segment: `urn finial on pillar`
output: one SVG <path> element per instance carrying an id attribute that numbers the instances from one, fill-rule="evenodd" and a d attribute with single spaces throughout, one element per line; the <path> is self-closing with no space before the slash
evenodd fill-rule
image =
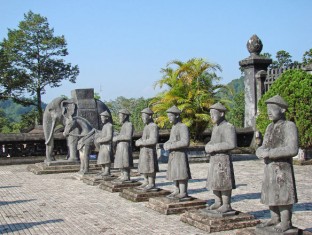
<path id="1" fill-rule="evenodd" d="M 244 59 L 239 62 L 240 67 L 243 69 L 244 73 L 245 98 L 245 106 L 244 127 L 251 127 L 256 130 L 255 118 L 257 114 L 257 103 L 260 98 L 262 94 L 265 78 L 265 74 L 269 65 L 272 63 L 272 59 L 266 58 L 260 56 L 260 52 L 262 51 L 263 45 L 261 41 L 255 33 L 247 42 L 247 48 L 250 54 L 250 56 Z"/>
<path id="2" fill-rule="evenodd" d="M 248 40 L 247 44 L 247 48 L 248 50 L 251 55 L 259 55 L 262 50 L 263 46 L 262 42 L 259 37 L 255 34 Z"/>

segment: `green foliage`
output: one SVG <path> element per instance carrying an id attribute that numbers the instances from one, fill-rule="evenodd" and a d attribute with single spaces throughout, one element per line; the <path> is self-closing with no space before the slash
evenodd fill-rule
<path id="1" fill-rule="evenodd" d="M 94 98 L 98 100 L 102 99 L 101 98 L 99 93 L 95 92 L 94 93 Z"/>
<path id="2" fill-rule="evenodd" d="M 312 47 L 311 49 L 305 52 L 303 56 L 303 65 L 307 65 L 312 63 Z"/>
<path id="3" fill-rule="evenodd" d="M 277 94 L 281 96 L 287 101 L 289 106 L 286 115 L 287 119 L 296 123 L 299 133 L 299 141 L 300 147 L 305 148 L 312 147 L 312 110 L 311 106 L 312 102 L 312 75 L 305 72 L 301 70 L 290 70 L 283 73 L 273 84 L 270 88 L 268 92 L 263 95 L 258 104 L 259 110 L 259 115 L 256 120 L 257 128 L 263 135 L 267 126 L 270 122 L 267 117 L 267 111 L 265 102 L 268 98 L 272 97 Z"/>
<path id="4" fill-rule="evenodd" d="M 240 92 L 234 94 L 232 101 L 230 104 L 230 106 L 229 110 L 226 114 L 226 119 L 232 124 L 236 127 L 240 127 L 240 128 L 244 127 L 244 123 L 245 107 L 245 99 L 244 92 Z"/>
<path id="5" fill-rule="evenodd" d="M 182 122 L 186 124 L 190 129 L 192 139 L 199 140 L 202 133 L 207 127 L 210 121 L 210 117 L 208 111 L 209 106 L 216 102 L 219 98 L 216 96 L 217 90 L 225 86 L 214 84 L 221 79 L 216 75 L 215 70 L 221 70 L 219 65 L 209 63 L 200 58 L 194 58 L 184 62 L 176 60 L 169 62 L 166 67 L 161 70 L 163 77 L 154 84 L 160 87 L 167 86 L 167 90 L 157 95 L 150 103 L 154 112 L 157 113 L 156 123 L 162 128 L 166 128 L 170 127 L 167 115 L 166 110 L 175 104 L 182 112 Z"/>
<path id="6" fill-rule="evenodd" d="M 50 29 L 47 18 L 30 11 L 24 15 L 24 20 L 19 23 L 18 29 L 8 30 L 8 38 L 0 42 L 0 99 L 4 99 L 11 98 L 15 101 L 24 104 L 31 104 L 36 105 L 39 116 L 39 123 L 41 123 L 42 117 L 42 112 L 41 95 L 45 94 L 45 86 L 60 87 L 62 80 L 66 79 L 74 83 L 79 72 L 78 65 L 73 66 L 69 63 L 65 63 L 62 57 L 68 55 L 66 42 L 64 36 L 53 36 L 54 30 Z M 33 99 L 25 99 L 26 95 Z"/>
<path id="7" fill-rule="evenodd" d="M 131 115 L 130 120 L 134 126 L 135 131 L 142 131 L 144 127 L 144 125 L 141 118 L 141 111 L 148 106 L 150 99 L 145 99 L 142 97 L 137 99 L 135 98 L 126 98 L 121 96 L 116 98 L 116 100 L 112 100 L 104 103 L 107 105 L 111 112 L 113 121 L 114 129 L 118 131 L 121 127 L 121 125 L 119 122 L 118 116 L 118 112 L 119 110 L 124 108 L 130 111 Z"/>

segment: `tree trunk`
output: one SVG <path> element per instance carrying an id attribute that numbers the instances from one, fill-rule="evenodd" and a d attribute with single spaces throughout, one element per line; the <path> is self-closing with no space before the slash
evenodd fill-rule
<path id="1" fill-rule="evenodd" d="M 42 125 L 43 113 L 42 107 L 41 94 L 41 90 L 39 89 L 37 89 L 37 102 L 38 118 L 38 125 Z"/>

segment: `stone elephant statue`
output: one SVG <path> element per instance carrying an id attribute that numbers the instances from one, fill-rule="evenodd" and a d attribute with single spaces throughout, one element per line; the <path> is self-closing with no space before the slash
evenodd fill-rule
<path id="1" fill-rule="evenodd" d="M 93 98 L 93 90 L 89 89 L 92 95 L 88 94 L 89 97 L 83 97 L 84 93 L 79 91 L 83 90 L 86 94 L 85 89 L 73 90 L 72 93 L 73 99 L 68 99 L 61 97 L 55 98 L 49 103 L 45 109 L 43 116 L 43 128 L 45 140 L 46 150 L 46 162 L 56 161 L 53 153 L 54 147 L 54 133 L 56 126 L 60 124 L 64 126 L 66 125 L 66 115 L 77 116 L 83 117 L 88 120 L 95 129 L 101 129 L 102 125 L 99 114 L 107 110 L 109 112 L 110 112 L 107 106 L 101 101 Z M 73 136 L 67 137 L 68 153 L 69 156 L 68 161 L 77 161 L 78 153 L 77 146 L 78 142 L 78 138 Z"/>

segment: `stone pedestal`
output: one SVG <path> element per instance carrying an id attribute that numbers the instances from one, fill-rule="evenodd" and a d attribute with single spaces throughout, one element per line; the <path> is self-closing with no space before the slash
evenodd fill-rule
<path id="1" fill-rule="evenodd" d="M 172 192 L 158 188 L 154 189 L 156 190 L 148 191 L 141 190 L 134 188 L 126 188 L 128 189 L 123 189 L 122 192 L 119 193 L 119 197 L 120 196 L 126 199 L 130 200 L 134 202 L 138 202 L 149 201 L 150 198 L 158 197 L 162 197 L 170 194 Z"/>
<path id="2" fill-rule="evenodd" d="M 186 211 L 191 210 L 205 208 L 206 206 L 206 201 L 202 200 L 192 197 L 189 198 L 189 200 L 182 201 L 177 199 L 173 199 L 165 197 L 158 197 L 156 198 L 150 198 L 148 203 L 146 204 L 146 208 L 147 207 L 159 212 L 159 213 L 167 215 L 172 214 L 177 214 L 182 213 Z"/>
<path id="3" fill-rule="evenodd" d="M 272 59 L 265 58 L 259 55 L 262 49 L 262 43 L 260 39 L 254 34 L 248 41 L 247 46 L 249 53 L 250 51 L 250 56 L 240 61 L 239 64 L 244 71 L 244 76 L 245 98 L 245 106 L 244 127 L 252 127 L 255 131 L 255 119 L 257 112 L 257 103 L 263 93 L 263 85 L 265 78 L 265 74 L 269 65 L 272 63 Z"/>
<path id="4" fill-rule="evenodd" d="M 67 173 L 74 172 L 78 172 L 80 169 L 80 163 L 79 161 L 71 162 L 73 161 L 61 160 L 57 160 L 59 161 L 46 162 L 38 163 L 30 165 L 27 166 L 27 170 L 34 173 L 38 175 L 43 174 Z M 101 167 L 97 165 L 95 159 L 94 161 L 90 160 L 90 162 L 89 167 L 90 171 L 99 170 L 101 169 Z"/>
<path id="5" fill-rule="evenodd" d="M 210 233 L 222 231 L 226 231 L 230 230 L 243 228 L 255 226 L 260 223 L 260 220 L 255 219 L 254 216 L 244 213 L 238 211 L 234 211 L 222 214 L 207 210 L 208 209 L 202 209 L 204 210 L 189 211 L 182 214 L 180 220 L 193 226 Z"/>
<path id="6" fill-rule="evenodd" d="M 83 182 L 87 184 L 87 185 L 96 186 L 103 182 L 104 181 L 110 181 L 114 180 L 118 177 L 117 175 L 103 176 L 96 174 L 97 175 L 93 175 L 89 174 L 91 175 L 85 175 L 83 178 Z"/>
<path id="7" fill-rule="evenodd" d="M 100 183 L 99 188 L 110 192 L 121 192 L 123 189 L 137 187 L 141 185 L 141 183 L 137 181 L 122 181 L 124 182 L 118 181 L 114 181 L 115 180 L 111 181 L 102 181 L 104 182 Z"/>
<path id="8" fill-rule="evenodd" d="M 83 173 L 78 172 L 74 173 L 71 177 L 73 179 L 78 180 L 82 180 L 86 177 L 95 176 L 97 172 L 93 172 Z"/>
<path id="9" fill-rule="evenodd" d="M 273 226 L 268 226 L 270 227 L 256 227 L 255 232 L 256 235 L 295 235 L 302 234 L 302 230 L 300 234 L 299 232 L 299 229 L 295 227 L 292 228 L 284 232 L 278 232 L 273 229 Z"/>

